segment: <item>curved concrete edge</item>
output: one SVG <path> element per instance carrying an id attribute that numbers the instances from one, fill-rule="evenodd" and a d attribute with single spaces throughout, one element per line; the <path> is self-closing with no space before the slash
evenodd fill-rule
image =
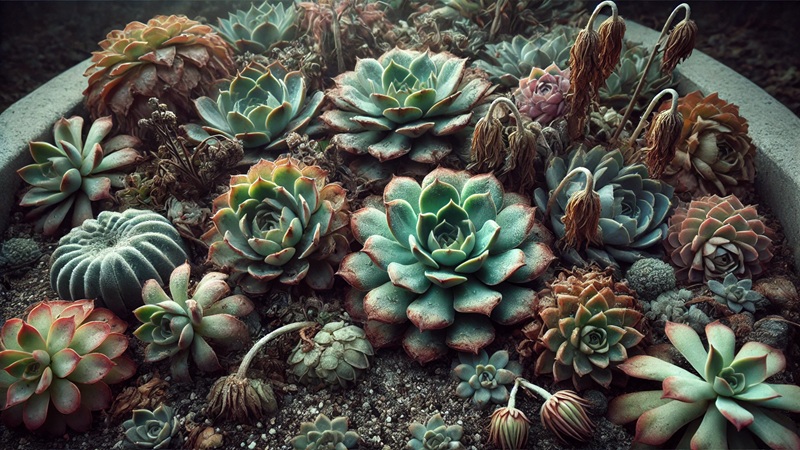
<path id="1" fill-rule="evenodd" d="M 18 189 L 21 180 L 15 171 L 24 166 L 31 163 L 32 159 L 28 151 L 28 143 L 32 141 L 52 141 L 52 125 L 60 118 L 74 113 L 83 100 L 82 89 L 86 82 L 83 74 L 91 61 L 87 59 L 54 78 L 11 106 L 0 115 L 0 194 L 0 231 L 7 227 L 9 219 L 9 212 L 17 200 L 12 194 Z"/>
<path id="2" fill-rule="evenodd" d="M 800 118 L 755 84 L 718 61 L 699 51 L 694 51 L 690 58 L 678 65 L 678 70 L 683 77 L 678 87 L 679 92 L 686 93 L 699 90 L 707 95 L 718 91 L 720 99 L 739 105 L 741 115 L 749 121 L 749 134 L 758 149 L 756 160 L 756 190 L 780 220 L 789 246 L 792 250 L 795 262 L 800 262 L 800 194 L 800 163 L 796 162 L 800 147 Z M 626 39 L 643 43 L 651 48 L 659 36 L 659 32 L 635 23 L 627 22 Z"/>

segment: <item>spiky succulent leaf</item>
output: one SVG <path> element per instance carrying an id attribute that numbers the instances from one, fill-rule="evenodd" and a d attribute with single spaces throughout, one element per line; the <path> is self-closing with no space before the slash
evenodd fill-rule
<path id="1" fill-rule="evenodd" d="M 409 426 L 409 431 L 412 437 L 406 445 L 406 449 L 411 450 L 465 450 L 464 446 L 460 441 L 463 435 L 463 427 L 457 425 L 447 426 L 444 421 L 440 413 L 436 413 L 428 418 L 425 424 L 414 422 Z"/>
<path id="2" fill-rule="evenodd" d="M 296 21 L 297 11 L 294 5 L 284 5 L 283 1 L 273 5 L 269 1 L 265 1 L 260 5 L 252 4 L 248 11 L 240 10 L 229 14 L 227 19 L 218 18 L 219 26 L 215 28 L 219 35 L 235 48 L 237 53 L 242 54 L 249 52 L 256 54 L 262 54 L 270 50 L 278 43 L 294 39 L 297 31 Z"/>
<path id="3" fill-rule="evenodd" d="M 503 404 L 508 401 L 509 393 L 506 385 L 513 383 L 516 377 L 521 376 L 522 368 L 516 361 L 510 362 L 508 352 L 503 350 L 494 353 L 490 358 L 485 350 L 481 350 L 478 355 L 459 353 L 459 364 L 453 368 L 453 375 L 460 380 L 456 390 L 456 395 L 462 398 L 471 398 L 473 403 L 477 408 L 482 409 L 492 403 Z"/>

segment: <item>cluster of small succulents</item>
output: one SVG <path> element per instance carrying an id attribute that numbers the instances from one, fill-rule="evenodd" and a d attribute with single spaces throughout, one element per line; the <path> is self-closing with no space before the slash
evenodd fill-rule
<path id="1" fill-rule="evenodd" d="M 455 425 L 447 426 L 440 413 L 436 413 L 428 418 L 425 424 L 414 422 L 408 428 L 413 438 L 406 445 L 406 450 L 465 450 L 464 446 L 460 441 L 464 433 L 463 428 L 459 425 Z"/>
<path id="2" fill-rule="evenodd" d="M 677 281 L 674 271 L 671 265 L 659 259 L 651 258 L 644 258 L 633 263 L 626 273 L 626 279 L 630 287 L 636 292 L 639 299 L 648 301 L 653 300 L 661 294 L 668 291 L 675 289 Z"/>
<path id="3" fill-rule="evenodd" d="M 11 238 L 0 243 L 0 274 L 2 274 L 32 264 L 41 258 L 43 253 L 36 241 L 29 238 Z"/>
<path id="4" fill-rule="evenodd" d="M 248 52 L 256 54 L 262 54 L 270 50 L 279 43 L 291 40 L 296 36 L 297 30 L 296 18 L 297 12 L 294 5 L 285 5 L 282 1 L 272 5 L 269 1 L 265 1 L 260 5 L 252 4 L 248 11 L 239 10 L 230 13 L 227 19 L 222 18 L 218 20 L 219 26 L 215 28 L 219 35 L 224 39 L 241 54 Z"/>
<path id="5" fill-rule="evenodd" d="M 695 304 L 686 304 L 694 298 L 693 293 L 686 289 L 673 289 L 660 294 L 656 298 L 651 301 L 642 301 L 642 308 L 645 315 L 652 325 L 661 328 L 668 322 L 674 322 L 688 325 L 699 333 L 703 333 L 704 327 L 712 321 L 707 314 Z"/>
<path id="6" fill-rule="evenodd" d="M 298 377 L 300 381 L 308 384 L 315 381 L 321 381 L 329 385 L 345 387 L 355 382 L 358 376 L 369 368 L 369 357 L 375 353 L 362 328 L 352 325 L 347 325 L 343 322 L 332 322 L 323 326 L 310 341 L 300 341 L 289 357 L 288 362 L 294 375 Z"/>

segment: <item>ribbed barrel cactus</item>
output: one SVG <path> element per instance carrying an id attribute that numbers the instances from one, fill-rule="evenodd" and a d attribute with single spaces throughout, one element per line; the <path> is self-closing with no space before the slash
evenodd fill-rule
<path id="1" fill-rule="evenodd" d="M 262 54 L 270 50 L 277 44 L 284 41 L 289 41 L 295 38 L 297 30 L 296 22 L 297 16 L 297 11 L 293 4 L 286 5 L 282 2 L 273 4 L 268 0 L 257 6 L 253 3 L 247 11 L 239 10 L 229 14 L 227 19 L 218 18 L 219 26 L 215 28 L 219 35 L 235 48 L 237 53 L 242 54 L 249 52 L 256 54 Z"/>
<path id="2" fill-rule="evenodd" d="M 122 30 L 112 30 L 100 44 L 101 50 L 93 52 L 92 64 L 83 75 L 88 77 L 88 86 L 84 92 L 85 102 L 93 118 L 113 114 L 124 131 L 133 134 L 139 133 L 138 121 L 150 116 L 151 110 L 147 104 L 149 98 L 156 97 L 178 116 L 180 123 L 194 115 L 191 99 L 211 92 L 216 81 L 230 75 L 235 70 L 229 45 L 208 26 L 182 16 L 155 16 L 145 24 L 137 21 L 131 22 Z"/>
<path id="3" fill-rule="evenodd" d="M 748 125 L 746 119 L 740 116 L 738 106 L 720 99 L 717 92 L 704 97 L 698 90 L 681 98 L 678 103 L 678 110 L 685 119 L 679 145 L 671 164 L 666 168 L 664 179 L 673 185 L 678 192 L 690 192 L 696 195 L 718 194 L 723 195 L 734 194 L 739 196 L 751 190 L 755 174 L 755 161 L 756 148 L 748 135 Z M 669 108 L 668 102 L 660 110 L 665 110 Z"/>
<path id="4" fill-rule="evenodd" d="M 547 125 L 551 122 L 565 113 L 567 104 L 566 95 L 569 90 L 569 69 L 562 71 L 556 64 L 552 64 L 545 69 L 535 67 L 528 76 L 520 79 L 518 88 L 514 93 L 515 102 L 521 114 L 526 115 L 540 124 Z"/>
<path id="5" fill-rule="evenodd" d="M 763 272 L 765 265 L 773 258 L 771 232 L 766 226 L 753 205 L 744 206 L 738 198 L 732 195 L 723 198 L 713 195 L 693 200 L 688 208 L 678 207 L 669 221 L 669 230 L 664 245 L 673 265 L 677 268 L 676 275 L 679 280 L 687 280 L 693 283 L 706 281 L 712 279 L 722 279 L 728 274 L 734 274 L 740 278 L 750 278 Z"/>
<path id="6" fill-rule="evenodd" d="M 301 382 L 308 383 L 321 381 L 333 386 L 347 387 L 355 382 L 358 376 L 369 368 L 369 357 L 374 354 L 373 348 L 367 339 L 364 330 L 354 325 L 347 325 L 343 322 L 333 322 L 325 325 L 314 336 L 310 341 L 300 341 L 290 355 L 288 360 L 292 373 L 298 377 Z"/>
<path id="7" fill-rule="evenodd" d="M 103 142 L 113 127 L 111 116 L 102 117 L 93 121 L 85 141 L 82 136 L 84 121 L 79 115 L 68 119 L 62 118 L 55 123 L 53 130 L 55 145 L 45 142 L 30 142 L 30 152 L 35 162 L 18 170 L 20 177 L 33 187 L 24 194 L 19 205 L 36 207 L 27 216 L 31 218 L 41 217 L 36 224 L 36 229 L 48 235 L 55 233 L 69 212 L 73 210 L 71 223 L 73 228 L 79 226 L 86 220 L 93 218 L 92 202 L 111 198 L 111 187 L 123 187 L 124 175 L 120 170 L 139 161 L 140 156 L 135 147 L 140 144 L 139 139 L 128 135 L 118 135 Z"/>
<path id="8" fill-rule="evenodd" d="M 752 289 L 752 279 L 746 279 L 738 280 L 735 274 L 729 273 L 722 282 L 715 280 L 708 280 L 707 284 L 713 295 L 714 299 L 728 307 L 733 313 L 738 313 L 744 310 L 752 313 L 756 312 L 757 307 L 762 306 L 766 299 L 758 292 Z"/>
<path id="9" fill-rule="evenodd" d="M 586 152 L 583 148 L 575 149 L 567 159 L 555 157 L 551 159 L 546 172 L 547 190 L 538 187 L 534 193 L 536 205 L 543 211 L 547 210 L 551 195 L 568 173 L 579 166 L 588 169 L 594 176 L 594 191 L 599 195 L 601 206 L 599 223 L 601 244 L 590 244 L 586 250 L 587 258 L 604 266 L 632 263 L 644 257 L 653 257 L 653 251 L 667 235 L 666 219 L 671 206 L 673 191 L 672 187 L 658 180 L 650 179 L 647 168 L 642 162 L 625 166 L 622 154 L 617 148 L 609 152 L 600 145 Z M 567 205 L 571 196 L 584 188 L 586 182 L 577 177 L 571 179 L 568 185 L 558 193 L 550 208 L 549 223 L 557 236 L 563 239 L 566 230 L 563 222 Z M 588 263 L 573 249 L 565 249 L 563 256 L 573 263 L 584 265 Z"/>
<path id="10" fill-rule="evenodd" d="M 63 435 L 67 427 L 79 431 L 87 431 L 91 426 L 92 412 L 108 408 L 113 398 L 109 385 L 131 378 L 136 369 L 134 362 L 124 355 L 128 345 L 128 339 L 124 333 L 127 325 L 107 309 L 95 308 L 92 300 L 81 300 L 76 302 L 57 301 L 41 302 L 31 309 L 26 319 L 8 318 L 0 331 L 0 409 L 3 423 L 10 428 L 24 424 L 27 429 L 33 431 L 41 429 L 56 435 Z"/>
<path id="11" fill-rule="evenodd" d="M 218 134 L 241 140 L 245 149 L 254 149 L 264 147 L 268 149 L 286 148 L 285 138 L 291 132 L 302 132 L 316 114 L 324 98 L 322 92 L 317 91 L 310 98 L 306 98 L 306 81 L 299 71 L 289 71 L 279 62 L 274 62 L 266 67 L 256 62 L 252 62 L 243 70 L 237 74 L 226 88 L 221 90 L 215 101 L 208 97 L 200 97 L 194 101 L 198 114 L 205 124 L 201 128 L 193 124 L 186 128 L 191 137 L 201 141 L 210 134 Z"/>
<path id="12" fill-rule="evenodd" d="M 505 193 L 500 182 L 490 174 L 471 176 L 467 173 L 440 168 L 427 175 L 421 185 L 407 177 L 395 177 L 384 190 L 384 209 L 371 205 L 353 214 L 351 224 L 355 238 L 364 246 L 361 251 L 348 255 L 342 262 L 339 272 L 354 289 L 348 295 L 347 306 L 352 316 L 367 320 L 365 329 L 372 344 L 381 347 L 400 341 L 408 354 L 417 361 L 424 363 L 446 355 L 448 347 L 461 351 L 475 353 L 493 341 L 495 333 L 492 321 L 504 325 L 511 325 L 530 317 L 537 292 L 523 284 L 533 280 L 543 273 L 555 258 L 551 250 L 552 235 L 535 218 L 535 211 L 524 198 L 517 194 Z"/>
<path id="13" fill-rule="evenodd" d="M 170 358 L 171 375 L 180 381 L 190 381 L 189 366 L 190 355 L 200 370 L 211 372 L 221 369 L 217 356 L 209 341 L 217 346 L 233 350 L 249 342 L 249 335 L 246 325 L 238 319 L 252 312 L 254 305 L 245 295 L 229 295 L 230 289 L 226 281 L 228 275 L 218 272 L 209 272 L 198 282 L 190 296 L 189 287 L 191 266 L 187 263 L 178 267 L 172 272 L 169 282 L 170 295 L 166 294 L 157 280 L 148 280 L 141 291 L 145 304 L 134 311 L 136 318 L 143 323 L 134 333 L 139 339 L 148 344 L 145 350 L 145 362 L 152 362 Z"/>
<path id="14" fill-rule="evenodd" d="M 325 93 L 336 108 L 323 113 L 321 119 L 335 135 L 331 142 L 345 151 L 359 155 L 369 154 L 381 162 L 395 159 L 407 155 L 412 161 L 434 164 L 452 152 L 460 143 L 451 139 L 470 124 L 475 106 L 482 102 L 491 85 L 488 81 L 476 76 L 467 76 L 466 61 L 447 53 L 420 52 L 396 48 L 384 54 L 377 60 L 369 58 L 358 60 L 354 71 L 344 73 L 335 78 L 336 87 Z"/>
<path id="15" fill-rule="evenodd" d="M 125 439 L 122 446 L 127 449 L 152 449 L 156 450 L 169 448 L 169 444 L 178 431 L 178 417 L 174 415 L 173 409 L 165 405 L 161 405 L 152 411 L 144 409 L 133 410 L 132 418 L 125 421 L 122 425 Z"/>
<path id="16" fill-rule="evenodd" d="M 210 245 L 208 260 L 230 271 L 232 281 L 237 282 L 246 292 L 256 294 L 266 292 L 272 280 L 293 286 L 303 281 L 313 289 L 330 289 L 334 280 L 334 269 L 349 250 L 348 216 L 345 190 L 339 184 L 327 184 L 326 172 L 317 166 L 305 166 L 290 157 L 273 161 L 262 160 L 251 167 L 247 174 L 232 176 L 230 191 L 215 200 L 214 226 L 203 235 L 203 240 Z"/>
<path id="17" fill-rule="evenodd" d="M 305 422 L 301 423 L 299 434 L 291 440 L 292 448 L 296 450 L 340 450 L 353 449 L 357 447 L 360 436 L 354 431 L 349 430 L 348 421 L 347 417 L 337 417 L 332 420 L 323 414 L 320 414 L 314 422 Z"/>
<path id="18" fill-rule="evenodd" d="M 97 219 L 86 220 L 80 228 L 75 228 L 61 239 L 50 260 L 50 280 L 52 288 L 64 299 L 96 298 L 99 304 L 107 307 L 122 317 L 130 315 L 131 311 L 142 304 L 141 286 L 149 279 L 156 279 L 160 283 L 165 282 L 174 268 L 186 261 L 188 257 L 182 240 L 178 232 L 166 218 L 151 211 L 129 209 L 121 213 L 106 211 L 100 213 Z"/>

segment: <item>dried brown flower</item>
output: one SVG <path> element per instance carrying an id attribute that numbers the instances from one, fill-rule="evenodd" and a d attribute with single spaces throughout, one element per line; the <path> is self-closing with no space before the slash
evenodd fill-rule
<path id="1" fill-rule="evenodd" d="M 672 161 L 675 155 L 677 147 L 681 140 L 681 135 L 683 127 L 683 117 L 677 110 L 673 111 L 668 109 L 657 114 L 649 130 L 647 137 L 647 152 L 646 163 L 649 169 L 651 178 L 655 179 L 659 179 Z"/>
<path id="2" fill-rule="evenodd" d="M 620 59 L 623 43 L 623 39 L 626 29 L 626 24 L 622 17 L 618 15 L 613 15 L 600 24 L 598 31 L 600 46 L 599 65 L 602 76 L 602 81 L 596 85 L 597 90 L 602 87 L 603 83 L 615 69 Z"/>
<path id="3" fill-rule="evenodd" d="M 556 435 L 561 442 L 566 443 L 572 441 L 585 442 L 591 439 L 595 426 L 584 409 L 590 404 L 571 390 L 562 390 L 557 392 L 545 401 L 540 412 L 541 421 L 544 426 Z"/>
<path id="4" fill-rule="evenodd" d="M 196 450 L 207 450 L 221 447 L 223 444 L 223 438 L 222 434 L 215 432 L 213 427 L 194 426 L 190 429 L 187 427 L 189 434 L 184 448 L 188 448 Z"/>
<path id="5" fill-rule="evenodd" d="M 695 41 L 697 33 L 697 24 L 692 20 L 684 19 L 675 26 L 670 33 L 665 48 L 661 66 L 661 73 L 670 73 L 674 70 L 678 63 L 684 60 L 690 56 L 695 46 Z"/>
<path id="6" fill-rule="evenodd" d="M 503 130 L 503 126 L 499 119 L 493 117 L 491 107 L 489 113 L 478 121 L 475 127 L 471 144 L 471 164 L 466 168 L 469 170 L 475 170 L 479 172 L 491 172 L 502 167 L 504 158 Z"/>
<path id="7" fill-rule="evenodd" d="M 270 385 L 258 379 L 247 379 L 234 374 L 219 379 L 212 387 L 207 398 L 207 414 L 216 419 L 222 418 L 239 423 L 252 423 L 262 419 L 268 414 L 277 410 L 277 403 Z"/>

